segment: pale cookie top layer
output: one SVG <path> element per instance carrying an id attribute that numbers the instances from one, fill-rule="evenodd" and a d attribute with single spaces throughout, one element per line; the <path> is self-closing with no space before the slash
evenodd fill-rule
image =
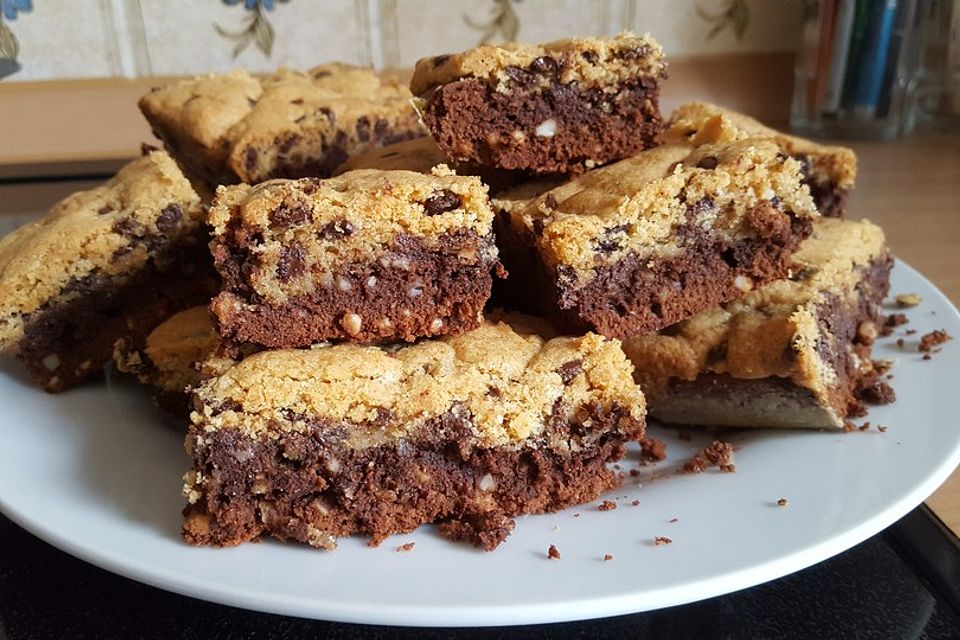
<path id="1" fill-rule="evenodd" d="M 336 169 L 335 174 L 338 175 L 356 169 L 404 170 L 428 174 L 438 165 L 451 163 L 432 138 L 427 136 L 393 144 L 388 146 L 372 149 L 348 160 Z"/>
<path id="2" fill-rule="evenodd" d="M 576 82 L 583 88 L 601 87 L 636 78 L 660 79 L 666 67 L 661 46 L 648 34 L 637 36 L 627 31 L 611 38 L 572 38 L 539 45 L 512 43 L 497 45 L 483 45 L 457 54 L 436 56 L 419 60 L 416 65 L 410 88 L 413 94 L 419 96 L 438 86 L 465 77 L 479 78 L 499 91 L 507 91 L 516 81 L 517 72 L 535 74 L 545 86 L 554 82 L 565 84 Z"/>
<path id="3" fill-rule="evenodd" d="M 836 381 L 836 372 L 819 355 L 816 347 L 818 340 L 826 340 L 829 348 L 843 349 L 844 345 L 832 344 L 818 320 L 820 307 L 836 296 L 841 304 L 856 302 L 857 286 L 871 262 L 887 257 L 883 230 L 868 221 L 855 222 L 825 217 L 815 223 L 813 233 L 793 256 L 794 267 L 790 277 L 764 285 L 740 299 L 702 313 L 658 333 L 629 340 L 624 343 L 625 350 L 636 366 L 638 379 L 651 398 L 660 397 L 671 379 L 692 381 L 703 373 L 727 374 L 739 379 L 758 379 L 774 376 L 787 378 L 823 397 L 828 387 Z"/>
<path id="4" fill-rule="evenodd" d="M 714 141 L 731 141 L 756 137 L 770 137 L 788 154 L 807 157 L 811 172 L 817 182 L 832 181 L 842 188 L 850 189 L 854 187 L 857 170 L 857 157 L 852 149 L 840 146 L 824 145 L 799 137 L 786 134 L 766 126 L 751 117 L 709 103 L 693 102 L 679 106 L 671 116 L 663 138 L 668 141 L 705 138 Z"/>
<path id="5" fill-rule="evenodd" d="M 451 412 L 466 420 L 472 436 L 485 446 L 520 446 L 544 432 L 555 410 L 565 419 L 595 403 L 607 411 L 616 405 L 631 419 L 642 420 L 645 413 L 644 397 L 632 378 L 632 368 L 617 341 L 592 334 L 546 340 L 535 333 L 536 323 L 520 320 L 521 328 L 516 332 L 502 315 L 499 322 L 486 321 L 481 327 L 463 335 L 390 348 L 347 344 L 303 350 L 262 351 L 224 370 L 198 387 L 192 421 L 206 432 L 233 428 L 251 436 L 273 438 L 287 431 L 304 431 L 318 420 L 328 420 L 335 432 L 341 426 L 346 446 L 361 448 L 393 442 L 397 439 L 423 437 L 422 428 L 430 420 Z M 551 446 L 575 446 L 575 441 L 567 438 Z"/>
<path id="6" fill-rule="evenodd" d="M 691 225 L 736 239 L 757 236 L 751 222 L 753 212 L 762 207 L 791 212 L 800 218 L 813 219 L 818 217 L 807 186 L 801 184 L 800 162 L 785 156 L 770 139 L 751 138 L 729 143 L 708 143 L 697 145 L 686 142 L 668 143 L 561 183 L 547 182 L 529 184 L 498 194 L 493 205 L 506 211 L 516 232 L 532 234 L 541 257 L 551 269 L 561 266 L 574 268 L 577 282 L 585 283 L 595 275 L 595 269 L 632 253 L 644 258 L 671 258 L 683 250 L 676 230 L 683 225 Z"/>
<path id="7" fill-rule="evenodd" d="M 204 215 L 199 197 L 172 159 L 164 152 L 156 151 L 127 164 L 108 182 L 91 190 L 75 193 L 58 203 L 39 221 L 25 225 L 0 240 L 0 347 L 8 348 L 22 337 L 26 318 L 45 304 L 60 296 L 66 301 L 71 294 L 61 292 L 69 283 L 91 276 L 115 276 L 135 272 L 144 266 L 151 254 L 150 246 L 159 242 L 164 246 L 171 246 L 197 235 L 203 224 Z"/>
<path id="8" fill-rule="evenodd" d="M 444 234 L 469 231 L 489 240 L 479 249 L 484 255 L 464 255 L 463 259 L 471 264 L 477 261 L 495 262 L 498 254 L 491 238 L 493 214 L 485 186 L 478 178 L 458 176 L 441 166 L 430 175 L 407 171 L 356 170 L 328 179 L 273 180 L 256 186 L 242 185 L 219 188 L 208 219 L 219 242 L 240 246 L 259 259 L 260 267 L 248 274 L 249 282 L 257 294 L 266 299 L 282 303 L 290 296 L 309 294 L 320 284 L 327 287 L 332 286 L 337 265 L 378 260 L 399 236 L 416 236 L 425 240 L 429 246 L 436 245 Z M 300 273 L 281 276 L 275 267 L 291 255 L 295 251 Z"/>
<path id="9" fill-rule="evenodd" d="M 199 364 L 205 361 L 213 354 L 219 343 L 219 336 L 215 330 L 207 306 L 198 306 L 177 313 L 155 328 L 148 336 L 142 352 L 124 353 L 115 353 L 115 362 L 120 370 L 138 375 L 141 382 L 154 385 L 165 391 L 182 392 L 196 385 L 200 379 Z"/>
<path id="10" fill-rule="evenodd" d="M 242 181 L 254 182 L 267 177 L 282 155 L 308 160 L 324 153 L 329 146 L 344 146 L 354 142 L 364 143 L 379 136 L 388 138 L 392 129 L 421 130 L 416 113 L 410 103 L 411 95 L 407 88 L 393 81 L 383 79 L 371 70 L 339 64 L 328 64 L 304 72 L 282 69 L 270 76 L 255 77 L 242 70 L 181 81 L 154 91 L 140 98 L 140 109 L 163 135 L 175 137 L 175 145 L 187 153 L 202 156 L 209 172 L 218 175 L 227 167 Z"/>

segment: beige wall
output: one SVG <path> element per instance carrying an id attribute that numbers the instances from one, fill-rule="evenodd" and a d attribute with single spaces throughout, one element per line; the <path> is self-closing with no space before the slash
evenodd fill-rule
<path id="1" fill-rule="evenodd" d="M 248 11 L 243 1 L 231 6 L 220 0 L 33 0 L 32 10 L 0 23 L 0 29 L 9 29 L 20 45 L 16 58 L 21 69 L 2 82 L 85 77 L 129 77 L 186 74 L 228 70 L 240 66 L 264 72 L 282 65 L 302 68 L 333 59 L 385 68 L 408 68 L 421 56 L 461 50 L 476 45 L 493 25 L 488 36 L 499 42 L 515 33 L 518 40 L 542 41 L 573 35 L 613 34 L 625 29 L 651 32 L 664 46 L 669 57 L 708 53 L 794 50 L 799 40 L 800 0 L 527 0 L 503 2 L 488 0 L 274 0 L 274 10 Z M 251 34 L 245 48 L 234 57 L 234 48 L 243 42 L 220 34 L 216 28 L 238 33 L 248 26 Z M 258 47 L 254 33 L 274 32 L 270 55 Z"/>

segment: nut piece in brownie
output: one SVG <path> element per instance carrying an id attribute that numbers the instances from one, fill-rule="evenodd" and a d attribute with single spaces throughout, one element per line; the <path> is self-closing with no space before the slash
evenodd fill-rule
<path id="1" fill-rule="evenodd" d="M 857 168 L 857 159 L 853 150 L 843 146 L 824 145 L 805 139 L 776 131 L 745 115 L 707 103 L 693 102 L 681 106 L 671 115 L 664 137 L 667 141 L 689 139 L 695 140 L 704 135 L 712 140 L 723 139 L 730 141 L 750 137 L 770 137 L 786 152 L 800 161 L 804 177 L 804 183 L 808 185 L 820 215 L 836 217 L 843 215 L 848 194 L 855 184 Z"/>
<path id="2" fill-rule="evenodd" d="M 204 213 L 199 197 L 168 154 L 156 150 L 128 164 L 102 186 L 68 196 L 39 221 L 22 227 L 0 240 L 0 348 L 24 361 L 34 381 L 49 391 L 61 391 L 102 368 L 111 358 L 114 343 L 123 337 L 138 345 L 155 326 L 179 310 L 208 300 L 216 289 L 215 278 L 206 244 Z"/>
<path id="3" fill-rule="evenodd" d="M 655 334 L 626 341 L 623 347 L 636 366 L 636 376 L 647 396 L 651 415 L 673 424 L 748 427 L 842 428 L 845 418 L 863 414 L 858 394 L 878 381 L 870 359 L 871 343 L 882 325 L 881 302 L 887 293 L 892 263 L 880 228 L 870 223 L 825 218 L 815 223 L 813 234 L 794 255 L 794 265 L 788 277 L 760 287 L 739 300 L 705 312 Z"/>
<path id="4" fill-rule="evenodd" d="M 483 183 L 487 185 L 492 195 L 528 179 L 523 174 L 462 162 L 451 161 L 440 149 L 431 137 L 426 136 L 375 149 L 372 149 L 349 160 L 335 169 L 334 176 L 356 169 L 407 170 L 430 174 L 437 165 L 446 164 L 459 175 L 471 175 L 479 177 Z"/>
<path id="5" fill-rule="evenodd" d="M 474 177 L 460 177 L 440 166 L 432 176 L 408 171 L 357 170 L 329 179 L 277 180 L 253 187 L 246 185 L 219 188 L 210 216 L 214 236 L 211 247 L 224 284 L 211 306 L 227 350 L 247 343 L 272 348 L 305 347 L 322 340 L 345 339 L 359 342 L 384 339 L 414 340 L 419 337 L 461 333 L 478 326 L 491 289 L 493 269 L 502 274 L 492 230 L 493 214 L 484 184 Z"/>
<path id="6" fill-rule="evenodd" d="M 561 183 L 527 184 L 501 194 L 495 199 L 501 255 L 512 278 L 503 287 L 509 297 L 502 304 L 522 309 L 535 309 L 551 317 L 563 331 L 574 332 L 589 330 L 619 338 L 643 335 L 745 294 L 752 287 L 786 275 L 790 255 L 809 232 L 816 214 L 807 187 L 801 184 L 800 163 L 782 154 L 772 140 L 748 139 L 729 144 L 669 143 Z"/>
<path id="7" fill-rule="evenodd" d="M 665 63 L 660 45 L 649 36 L 626 33 L 610 38 L 576 38 L 539 45 L 518 44 L 486 45 L 454 55 L 445 55 L 418 60 L 410 88 L 421 100 L 423 120 L 444 152 L 453 159 L 509 170 L 525 170 L 541 174 L 579 172 L 631 155 L 654 144 L 662 126 L 658 100 L 661 79 L 665 76 Z"/>
<path id="8" fill-rule="evenodd" d="M 255 183 L 279 177 L 327 176 L 346 159 L 366 150 L 427 134 L 410 102 L 410 91 L 395 82 L 380 79 L 372 70 L 330 63 L 305 72 L 283 69 L 267 77 L 255 77 L 243 71 L 184 80 L 155 90 L 141 98 L 139 105 L 154 131 L 176 158 L 194 175 L 210 184 Z"/>
<path id="9" fill-rule="evenodd" d="M 118 341 L 114 348 L 114 361 L 118 369 L 137 376 L 142 383 L 155 387 L 157 402 L 161 408 L 172 413 L 189 414 L 189 390 L 196 386 L 202 377 L 198 366 L 213 355 L 219 343 L 219 337 L 214 328 L 208 306 L 196 306 L 175 314 L 154 329 L 147 337 L 143 346 L 134 345 L 128 338 Z"/>
<path id="10" fill-rule="evenodd" d="M 594 334 L 545 340 L 521 320 L 514 329 L 510 315 L 460 336 L 385 347 L 346 344 L 303 350 L 265 350 L 232 365 L 221 361 L 220 371 L 197 387 L 186 446 L 194 465 L 185 477 L 184 537 L 192 544 L 229 546 L 268 535 L 330 549 L 340 536 L 367 535 L 375 545 L 388 536 L 436 522 L 442 535 L 492 550 L 512 531 L 514 516 L 557 510 L 594 499 L 617 482 L 607 463 L 623 458 L 626 443 L 643 437 L 645 404 L 619 343 Z"/>

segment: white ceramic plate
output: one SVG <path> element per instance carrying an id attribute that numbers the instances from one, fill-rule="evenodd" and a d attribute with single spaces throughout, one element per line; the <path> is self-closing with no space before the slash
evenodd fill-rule
<path id="1" fill-rule="evenodd" d="M 152 407 L 147 391 L 118 376 L 59 395 L 47 395 L 27 385 L 17 365 L 6 362 L 0 376 L 0 509 L 23 527 L 61 549 L 114 572 L 170 591 L 245 608 L 338 621 L 408 625 L 501 625 L 573 620 L 655 609 L 724 594 L 791 573 L 843 551 L 890 525 L 927 497 L 960 462 L 959 341 L 949 343 L 928 362 L 915 350 L 921 333 L 942 327 L 960 337 L 960 316 L 946 298 L 914 270 L 901 263 L 895 269 L 892 292 L 920 292 L 924 303 L 908 312 L 911 323 L 877 344 L 874 357 L 895 359 L 896 404 L 872 410 L 869 421 L 887 426 L 887 432 L 730 432 L 725 437 L 736 444 L 736 473 L 670 474 L 685 458 L 712 439 L 709 433 L 695 433 L 692 443 L 678 440 L 676 431 L 652 430 L 669 444 L 669 458 L 610 494 L 620 508 L 601 512 L 595 503 L 548 515 L 522 518 L 510 538 L 495 552 L 486 553 L 441 539 L 429 528 L 392 538 L 373 550 L 360 539 L 343 540 L 334 553 L 269 541 L 225 550 L 192 548 L 180 540 L 181 476 L 187 465 L 179 426 Z M 906 327 L 918 331 L 899 349 L 894 342 Z M 558 546 L 561 560 L 546 559 L 550 544 Z M 412 551 L 398 553 L 397 546 L 410 541 L 417 543 Z M 655 546 L 654 536 L 669 536 L 673 544 Z M 636 467 L 635 450 L 622 468 Z M 781 496 L 790 502 L 785 508 L 775 504 Z"/>

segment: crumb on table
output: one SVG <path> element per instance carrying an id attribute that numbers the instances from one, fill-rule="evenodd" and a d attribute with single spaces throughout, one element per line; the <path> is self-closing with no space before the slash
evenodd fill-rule
<path id="1" fill-rule="evenodd" d="M 682 468 L 683 472 L 688 473 L 700 473 L 712 466 L 717 466 L 722 472 L 734 472 L 735 468 L 733 464 L 733 445 L 727 442 L 715 440 L 711 445 L 703 449 L 687 461 Z"/>
<path id="2" fill-rule="evenodd" d="M 782 497 L 778 499 L 776 503 L 778 507 L 787 507 L 789 503 L 787 499 L 783 497 Z"/>
<path id="3" fill-rule="evenodd" d="M 408 552 L 414 549 L 416 544 L 415 542 L 408 542 L 401 545 L 395 550 L 398 552 Z"/>
<path id="4" fill-rule="evenodd" d="M 618 504 L 610 500 L 603 500 L 598 508 L 601 511 L 608 511 L 615 510 Z"/>
<path id="5" fill-rule="evenodd" d="M 603 561 L 610 561 L 614 559 L 614 555 L 608 553 L 603 556 Z"/>
<path id="6" fill-rule="evenodd" d="M 553 560 L 559 560 L 561 557 L 560 553 L 558 549 L 555 545 L 551 544 L 549 547 L 547 554 L 548 559 Z"/>
<path id="7" fill-rule="evenodd" d="M 668 537 L 664 536 L 655 536 L 654 541 L 655 546 L 659 546 L 672 544 L 672 539 Z"/>
<path id="8" fill-rule="evenodd" d="M 953 339 L 946 331 L 947 330 L 935 330 L 923 335 L 917 350 L 924 352 L 930 352 L 934 347 Z"/>
<path id="9" fill-rule="evenodd" d="M 899 294 L 895 296 L 895 300 L 898 306 L 905 308 L 913 307 L 918 305 L 922 302 L 922 298 L 919 294 L 913 293 L 907 293 L 903 294 Z"/>

